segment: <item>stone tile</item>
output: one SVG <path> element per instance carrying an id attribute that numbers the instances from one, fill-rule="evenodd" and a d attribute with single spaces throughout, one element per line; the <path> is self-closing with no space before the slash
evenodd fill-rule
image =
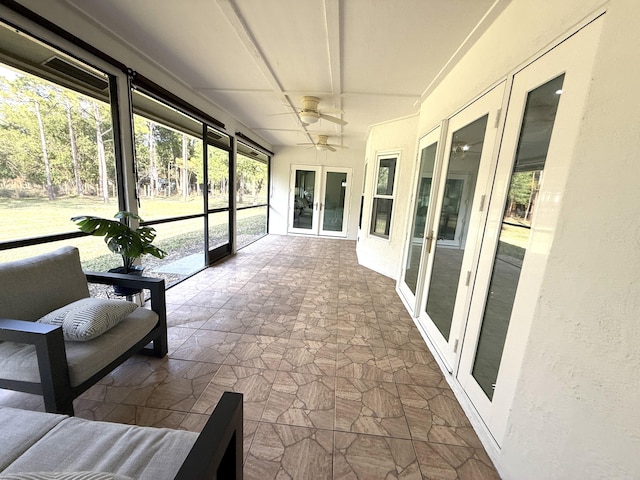
<path id="1" fill-rule="evenodd" d="M 185 343 L 198 329 L 189 328 L 180 326 L 176 326 L 174 327 L 170 327 L 167 329 L 168 345 L 168 352 L 169 356 L 172 356 L 173 352 Z"/>
<path id="2" fill-rule="evenodd" d="M 216 312 L 217 308 L 204 306 L 192 305 L 182 305 L 171 309 L 167 309 L 167 323 L 169 327 L 179 326 L 192 328 L 196 329 L 199 328 Z"/>
<path id="3" fill-rule="evenodd" d="M 218 370 L 219 365 L 210 363 L 186 361 L 168 358 L 158 359 L 147 357 L 134 357 L 131 360 L 120 366 L 83 394 L 82 398 L 95 401 L 126 404 L 139 406 L 182 411 L 189 411 L 192 406 Z"/>
<path id="4" fill-rule="evenodd" d="M 191 410 L 194 413 L 202 413 L 211 414 L 225 390 L 243 394 L 244 419 L 249 420 L 259 421 L 271 391 L 271 387 L 275 379 L 276 371 L 259 369 L 233 365 L 223 365 L 206 388 Z"/>
<path id="5" fill-rule="evenodd" d="M 224 364 L 231 365 L 238 365 L 248 367 L 276 370 L 279 366 L 288 343 L 287 339 L 283 338 L 259 335 L 243 334 L 225 360 Z"/>
<path id="6" fill-rule="evenodd" d="M 284 371 L 292 371 L 298 373 L 308 373 L 316 375 L 335 376 L 336 370 L 336 366 L 337 344 L 306 340 L 290 339 L 282 359 L 279 370 Z"/>
<path id="7" fill-rule="evenodd" d="M 274 294 L 266 299 L 266 300 L 260 311 L 265 314 L 274 314 L 297 315 L 303 302 L 303 297 L 289 296 L 283 296 L 279 294 Z"/>
<path id="8" fill-rule="evenodd" d="M 414 441 L 414 446 L 422 474 L 424 479 L 445 480 L 453 479 L 468 480 L 499 480 L 500 478 L 488 457 L 482 451 L 481 455 L 476 449 L 468 447 L 448 445 L 433 443 Z"/>
<path id="9" fill-rule="evenodd" d="M 385 329 L 381 323 L 382 337 L 387 348 L 392 349 L 408 350 L 428 352 L 428 349 L 423 338 L 414 326 L 413 329 L 406 331 L 402 331 L 402 329 L 393 330 L 391 329 Z"/>
<path id="10" fill-rule="evenodd" d="M 357 320 L 341 319 L 338 324 L 338 334 L 337 339 L 338 343 L 354 345 L 380 347 L 386 347 L 382 336 L 382 332 L 377 322 L 364 322 Z"/>
<path id="11" fill-rule="evenodd" d="M 177 428 L 194 432 L 200 433 L 211 416 L 209 415 L 192 413 L 188 413 Z M 251 444 L 259 423 L 260 422 L 243 419 L 243 462 L 246 461 Z"/>
<path id="12" fill-rule="evenodd" d="M 407 480 L 414 479 L 418 480 L 422 478 L 413 446 L 410 440 L 342 432 L 336 432 L 334 440 L 334 480 L 347 479 L 363 480 L 368 479 L 400 479 Z"/>
<path id="13" fill-rule="evenodd" d="M 336 368 L 336 376 L 379 381 L 382 382 L 393 382 L 393 375 L 386 349 L 377 347 L 339 344 L 338 349 Z"/>
<path id="14" fill-rule="evenodd" d="M 333 430 L 335 415 L 335 377 L 327 377 L 289 372 L 278 372 L 268 401 L 262 416 L 262 421 L 283 424 L 320 428 Z"/>
<path id="15" fill-rule="evenodd" d="M 423 350 L 402 350 L 391 348 L 387 349 L 391 366 L 394 373 L 394 380 L 396 383 L 437 387 L 448 388 L 448 385 L 437 363 L 430 352 Z"/>
<path id="16" fill-rule="evenodd" d="M 232 293 L 222 291 L 207 290 L 209 291 L 202 291 L 191 298 L 185 303 L 185 305 L 215 308 L 215 309 L 220 308 L 226 304 L 232 297 Z"/>
<path id="17" fill-rule="evenodd" d="M 187 414 L 186 412 L 181 412 L 170 410 L 141 407 L 136 407 L 136 414 L 135 425 L 148 426 L 160 428 L 164 428 L 177 429 L 184 420 Z"/>
<path id="18" fill-rule="evenodd" d="M 379 325 L 377 316 L 375 310 L 363 312 L 352 312 L 340 311 L 338 314 L 338 321 L 345 321 L 351 323 L 373 324 L 377 327 L 379 326 L 382 332 L 382 325 Z"/>
<path id="19" fill-rule="evenodd" d="M 225 309 L 246 310 L 252 312 L 256 312 L 261 311 L 266 300 L 266 298 L 256 296 L 252 295 L 243 295 L 238 293 L 231 296 L 228 300 L 223 306 Z"/>
<path id="20" fill-rule="evenodd" d="M 389 383 L 349 378 L 337 377 L 336 382 L 336 430 L 343 431 L 401 438 L 410 438 L 409 430 L 397 389 L 394 383 Z"/>
<path id="21" fill-rule="evenodd" d="M 217 310 L 200 328 L 204 329 L 231 332 L 234 333 L 243 333 L 256 322 L 256 317 L 257 313 L 249 310 L 233 309 L 224 307 Z"/>
<path id="22" fill-rule="evenodd" d="M 198 330 L 179 348 L 173 353 L 172 358 L 221 364 L 240 338 L 241 334 L 207 330 Z"/>
<path id="23" fill-rule="evenodd" d="M 297 319 L 296 315 L 270 314 L 260 313 L 256 314 L 257 315 L 252 326 L 248 327 L 245 333 L 249 334 L 270 336 L 289 339 Z"/>
<path id="24" fill-rule="evenodd" d="M 74 412 L 76 417 L 96 421 L 104 421 L 106 418 L 119 404 L 115 403 L 110 403 L 92 400 L 84 398 L 82 396 L 74 400 Z"/>
<path id="25" fill-rule="evenodd" d="M 332 478 L 333 431 L 266 423 L 260 423 L 254 437 L 244 468 L 244 480 L 295 479 L 310 479 L 319 480 Z"/>
<path id="26" fill-rule="evenodd" d="M 328 343 L 337 343 L 337 339 L 338 323 L 337 319 L 316 314 L 306 314 L 302 313 L 298 315 L 297 321 L 294 325 L 290 339 L 308 340 L 317 341 Z"/>
<path id="27" fill-rule="evenodd" d="M 450 390 L 439 388 L 398 384 L 397 387 L 411 433 L 412 439 L 417 440 L 476 448 L 483 449 L 481 444 L 462 409 Z"/>

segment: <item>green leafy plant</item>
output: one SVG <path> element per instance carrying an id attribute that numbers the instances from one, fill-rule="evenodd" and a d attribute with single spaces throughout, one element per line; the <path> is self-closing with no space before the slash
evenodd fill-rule
<path id="1" fill-rule="evenodd" d="M 120 211 L 114 216 L 116 220 L 84 215 L 71 218 L 77 225 L 80 230 L 94 236 L 102 236 L 110 251 L 121 256 L 123 261 L 124 273 L 129 273 L 132 269 L 134 261 L 139 257 L 147 254 L 161 259 L 166 256 L 167 252 L 151 244 L 156 236 L 155 229 L 151 227 L 139 226 L 135 229 L 131 228 L 131 220 L 137 220 L 140 224 L 143 220 L 138 215 L 124 211 Z"/>

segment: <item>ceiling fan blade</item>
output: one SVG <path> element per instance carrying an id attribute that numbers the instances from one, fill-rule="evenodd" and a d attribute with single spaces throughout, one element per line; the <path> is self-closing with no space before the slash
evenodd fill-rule
<path id="1" fill-rule="evenodd" d="M 323 114 L 319 114 L 319 118 L 321 118 L 331 122 L 336 123 L 343 126 L 347 124 L 348 122 L 345 121 L 335 117 L 330 116 Z"/>
<path id="2" fill-rule="evenodd" d="M 348 149 L 348 147 L 340 145 L 334 144 L 327 144 L 327 145 L 336 149 Z"/>
<path id="3" fill-rule="evenodd" d="M 332 152 L 336 152 L 336 149 L 329 145 L 326 145 L 326 149 Z"/>
<path id="4" fill-rule="evenodd" d="M 315 144 L 313 143 L 298 143 L 295 145 L 302 146 L 315 146 Z"/>

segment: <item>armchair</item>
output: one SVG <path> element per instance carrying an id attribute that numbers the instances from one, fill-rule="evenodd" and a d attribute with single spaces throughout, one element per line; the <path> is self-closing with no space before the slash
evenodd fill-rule
<path id="1" fill-rule="evenodd" d="M 47 412 L 73 415 L 73 400 L 134 354 L 140 352 L 162 357 L 168 352 L 164 279 L 82 271 L 78 249 L 64 246 L 56 251 L 27 259 L 0 264 L 0 378 L 0 388 L 42 395 Z M 151 309 L 137 308 L 111 329 L 89 341 L 70 341 L 64 339 L 61 327 L 35 322 L 48 313 L 89 296 L 88 282 L 148 289 L 151 294 Z"/>

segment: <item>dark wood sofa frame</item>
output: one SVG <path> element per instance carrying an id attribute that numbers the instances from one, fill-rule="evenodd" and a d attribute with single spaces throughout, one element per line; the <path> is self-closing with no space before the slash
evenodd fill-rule
<path id="1" fill-rule="evenodd" d="M 73 400 L 134 354 L 141 353 L 152 355 L 162 358 L 168 353 L 165 287 L 164 279 L 98 272 L 85 272 L 88 283 L 93 283 L 149 290 L 151 297 L 151 308 L 158 316 L 158 321 L 155 327 L 134 345 L 81 384 L 71 387 L 66 357 L 65 346 L 61 327 L 28 321 L 8 319 L 0 319 L 0 340 L 35 345 L 41 383 L 4 379 L 0 379 L 0 388 L 4 388 L 43 396 L 46 412 L 74 415 Z M 146 347 L 152 342 L 152 347 Z"/>

